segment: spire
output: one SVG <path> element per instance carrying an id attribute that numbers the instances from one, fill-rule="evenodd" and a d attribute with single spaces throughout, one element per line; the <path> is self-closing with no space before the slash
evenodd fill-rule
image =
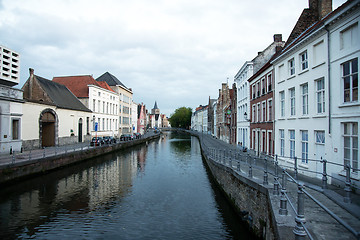
<path id="1" fill-rule="evenodd" d="M 154 108 L 152 109 L 158 109 L 157 102 L 155 100 Z"/>

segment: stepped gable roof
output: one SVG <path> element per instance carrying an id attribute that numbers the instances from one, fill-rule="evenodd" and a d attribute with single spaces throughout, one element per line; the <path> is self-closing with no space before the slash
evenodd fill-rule
<path id="1" fill-rule="evenodd" d="M 38 82 L 41 86 L 41 87 L 51 99 L 54 105 L 60 108 L 90 112 L 92 111 L 90 110 L 81 103 L 67 87 L 59 83 L 51 81 L 47 79 L 34 75 L 34 76 Z"/>
<path id="2" fill-rule="evenodd" d="M 116 92 L 112 89 L 111 88 L 106 82 L 98 81 L 100 82 L 97 82 L 101 87 L 105 89 L 115 93 Z"/>
<path id="3" fill-rule="evenodd" d="M 113 75 L 108 72 L 105 72 L 105 73 L 101 75 L 101 76 L 96 79 L 96 81 L 101 82 L 105 82 L 110 86 L 115 86 L 119 85 L 127 89 L 128 89 L 124 84 Z"/>
<path id="4" fill-rule="evenodd" d="M 85 98 L 89 97 L 88 85 L 94 85 L 100 87 L 101 87 L 95 80 L 92 76 L 88 75 L 85 75 L 81 76 L 74 76 L 54 77 L 52 82 L 56 82 L 65 85 L 76 97 L 81 98 Z"/>

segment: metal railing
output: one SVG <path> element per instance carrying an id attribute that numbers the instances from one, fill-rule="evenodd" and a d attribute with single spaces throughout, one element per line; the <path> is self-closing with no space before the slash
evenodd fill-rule
<path id="1" fill-rule="evenodd" d="M 201 145 L 203 153 L 211 160 L 218 163 L 231 168 L 239 173 L 245 174 L 249 178 L 254 178 L 254 169 L 258 172 L 262 172 L 262 185 L 269 185 L 268 178 L 269 174 L 274 176 L 273 191 L 273 195 L 280 195 L 279 207 L 279 215 L 288 215 L 287 205 L 289 204 L 296 215 L 295 220 L 296 224 L 293 231 L 296 239 L 304 239 L 306 235 L 311 239 L 313 239 L 305 223 L 304 208 L 304 197 L 306 196 L 319 206 L 329 215 L 348 230 L 352 234 L 358 239 L 360 239 L 360 233 L 354 229 L 348 224 L 308 192 L 304 184 L 299 181 L 298 162 L 299 158 L 293 157 L 293 166 L 285 165 L 280 165 L 277 154 L 272 156 L 263 154 L 253 155 L 237 150 L 227 148 L 215 147 L 208 147 L 202 140 Z M 315 160 L 317 159 L 305 159 L 308 161 L 316 161 L 322 164 L 322 172 L 318 172 L 306 169 L 301 170 L 322 175 L 321 182 L 321 188 L 326 190 L 329 177 L 333 177 L 327 174 L 327 167 L 329 164 L 342 165 L 330 162 L 325 159 Z M 351 184 L 351 173 L 360 171 L 347 165 L 343 166 L 346 171 L 346 176 L 345 181 L 337 178 L 337 180 L 345 182 L 345 195 L 343 200 L 346 204 L 351 202 L 351 187 L 357 187 Z M 286 184 L 289 180 L 297 185 L 297 199 L 296 204 L 291 200 L 287 193 Z M 282 172 L 281 177 L 279 177 L 279 170 Z"/>

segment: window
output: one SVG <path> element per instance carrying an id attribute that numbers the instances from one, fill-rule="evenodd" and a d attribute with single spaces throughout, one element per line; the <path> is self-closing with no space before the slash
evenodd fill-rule
<path id="1" fill-rule="evenodd" d="M 272 74 L 269 74 L 268 77 L 268 82 L 267 80 L 268 87 L 268 91 L 272 91 Z"/>
<path id="2" fill-rule="evenodd" d="M 344 102 L 353 102 L 358 101 L 358 87 L 359 83 L 358 76 L 358 60 L 357 58 L 350 61 L 346 62 L 342 64 L 342 74 L 343 82 Z"/>
<path id="3" fill-rule="evenodd" d="M 289 88 L 290 102 L 290 115 L 293 116 L 295 115 L 295 88 L 291 88 L 290 90 Z"/>
<path id="4" fill-rule="evenodd" d="M 283 64 L 279 66 L 278 71 L 279 77 L 279 81 L 283 81 L 284 79 L 284 65 Z"/>
<path id="5" fill-rule="evenodd" d="M 253 108 L 252 115 L 252 122 L 256 122 L 256 105 L 255 104 L 251 107 Z"/>
<path id="6" fill-rule="evenodd" d="M 122 111 L 122 107 L 123 106 L 119 105 L 119 113 L 123 112 Z"/>
<path id="7" fill-rule="evenodd" d="M 289 130 L 289 135 L 290 151 L 290 158 L 293 158 L 291 159 L 295 158 L 295 130 Z"/>
<path id="8" fill-rule="evenodd" d="M 268 121 L 272 121 L 272 100 L 270 100 L 272 99 L 268 100 Z"/>
<path id="9" fill-rule="evenodd" d="M 265 100 L 262 104 L 262 121 L 265 122 L 266 120 L 266 104 Z"/>
<path id="10" fill-rule="evenodd" d="M 123 124 L 129 124 L 129 117 L 123 117 Z"/>
<path id="11" fill-rule="evenodd" d="M 260 82 L 257 82 L 256 86 L 257 84 L 257 97 L 261 96 L 260 95 Z"/>
<path id="12" fill-rule="evenodd" d="M 304 130 L 305 131 L 301 131 L 302 139 L 301 144 L 302 142 L 302 162 L 304 163 L 308 163 L 308 131 Z"/>
<path id="13" fill-rule="evenodd" d="M 340 48 L 341 50 L 348 49 L 354 46 L 359 43 L 358 36 L 358 23 L 355 23 L 355 24 L 340 32 Z"/>
<path id="14" fill-rule="evenodd" d="M 129 107 L 123 106 L 123 113 L 128 114 L 129 114 L 130 110 L 129 112 Z"/>
<path id="15" fill-rule="evenodd" d="M 285 92 L 283 91 L 279 93 L 280 95 L 280 116 L 283 117 L 285 116 Z"/>
<path id="16" fill-rule="evenodd" d="M 308 83 L 301 85 L 302 104 L 302 115 L 307 115 L 308 113 Z"/>
<path id="17" fill-rule="evenodd" d="M 102 130 L 105 130 L 105 118 L 103 118 L 102 121 Z"/>
<path id="18" fill-rule="evenodd" d="M 259 102 L 257 105 L 258 116 L 257 114 L 257 121 L 260 122 L 261 120 L 261 107 Z"/>
<path id="19" fill-rule="evenodd" d="M 101 101 L 99 99 L 98 102 L 98 112 L 100 112 Z"/>
<path id="20" fill-rule="evenodd" d="M 325 131 L 315 131 L 315 143 L 318 144 L 325 144 Z"/>
<path id="21" fill-rule="evenodd" d="M 321 79 L 316 81 L 316 89 L 317 113 L 324 113 L 325 111 L 325 91 L 324 80 L 323 78 Z"/>
<path id="22" fill-rule="evenodd" d="M 13 140 L 17 140 L 21 137 L 19 135 L 20 131 L 19 126 L 20 128 L 20 123 L 19 125 L 20 120 L 18 119 L 13 119 L 12 122 L 12 138 Z"/>
<path id="23" fill-rule="evenodd" d="M 254 99 L 256 95 L 256 85 L 254 85 L 256 84 L 252 85 L 252 98 Z"/>
<path id="24" fill-rule="evenodd" d="M 295 74 L 295 61 L 293 57 L 292 60 L 291 58 L 288 62 L 289 74 L 291 76 Z"/>
<path id="25" fill-rule="evenodd" d="M 279 136 L 280 134 L 280 156 L 284 157 L 284 143 L 285 145 L 284 130 L 282 129 L 278 130 L 280 131 L 279 134 L 280 132 Z"/>
<path id="26" fill-rule="evenodd" d="M 261 81 L 262 87 L 262 95 L 264 95 L 266 90 L 265 78 L 264 77 Z"/>
<path id="27" fill-rule="evenodd" d="M 96 100 L 94 98 L 93 103 L 93 110 L 95 113 Z"/>
<path id="28" fill-rule="evenodd" d="M 320 65 L 321 64 L 325 62 L 325 53 L 326 51 L 324 49 L 324 41 L 320 41 L 320 42 L 314 45 L 313 50 L 313 58 L 314 66 Z"/>
<path id="29" fill-rule="evenodd" d="M 103 101 L 103 104 L 102 113 L 105 113 L 105 101 Z"/>
<path id="30" fill-rule="evenodd" d="M 101 92 L 98 92 L 98 96 L 101 96 Z"/>
<path id="31" fill-rule="evenodd" d="M 301 71 L 303 71 L 307 69 L 308 67 L 308 58 L 307 51 L 304 51 L 304 52 L 300 54 L 300 61 Z"/>
<path id="32" fill-rule="evenodd" d="M 100 127 L 100 118 L 98 118 L 98 130 L 97 128 L 98 132 L 101 128 Z"/>
<path id="33" fill-rule="evenodd" d="M 343 130 L 344 150 L 344 166 L 349 165 L 355 172 L 357 168 L 358 170 L 358 144 L 359 146 L 358 139 L 358 123 L 354 122 L 356 123 L 343 123 Z"/>

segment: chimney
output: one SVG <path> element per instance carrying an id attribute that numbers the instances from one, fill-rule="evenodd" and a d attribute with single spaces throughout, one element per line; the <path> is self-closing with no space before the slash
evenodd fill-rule
<path id="1" fill-rule="evenodd" d="M 282 42 L 282 34 L 274 34 L 273 38 L 274 40 L 274 42 Z"/>
<path id="2" fill-rule="evenodd" d="M 318 14 L 318 18 L 319 20 L 326 16 L 326 15 L 332 11 L 332 0 L 309 0 L 309 6 L 310 10 L 312 10 Z"/>
<path id="3" fill-rule="evenodd" d="M 30 73 L 29 81 L 28 98 L 31 99 L 32 99 L 32 91 L 33 87 L 34 75 L 34 69 L 30 68 L 29 68 L 29 75 Z"/>

